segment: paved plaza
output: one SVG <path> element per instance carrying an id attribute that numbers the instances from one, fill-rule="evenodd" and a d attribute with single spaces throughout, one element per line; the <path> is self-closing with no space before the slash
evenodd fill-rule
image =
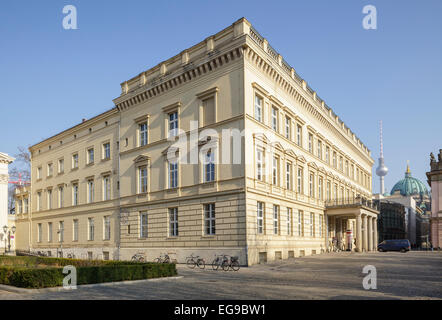
<path id="1" fill-rule="evenodd" d="M 178 272 L 181 278 L 115 284 L 104 286 L 81 287 L 73 291 L 29 293 L 22 294 L 0 291 L 0 299 L 165 299 L 442 299 L 442 252 L 374 253 L 343 253 L 326 254 L 285 260 L 244 268 L 237 272 L 213 271 L 209 264 L 205 270 L 190 269 L 184 265 L 178 265 Z M 366 275 L 362 271 L 365 265 L 374 265 L 377 271 L 377 290 L 363 290 L 362 280 Z"/>

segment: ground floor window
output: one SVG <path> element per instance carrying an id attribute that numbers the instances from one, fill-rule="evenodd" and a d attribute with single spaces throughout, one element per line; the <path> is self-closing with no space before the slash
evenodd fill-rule
<path id="1" fill-rule="evenodd" d="M 204 217 L 205 223 L 205 234 L 208 235 L 214 235 L 216 230 L 215 227 L 215 203 L 210 203 L 212 204 L 208 204 L 204 205 L 204 211 L 205 219 Z"/>

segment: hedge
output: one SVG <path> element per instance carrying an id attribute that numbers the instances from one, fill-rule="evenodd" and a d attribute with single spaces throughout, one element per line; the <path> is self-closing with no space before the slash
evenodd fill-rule
<path id="1" fill-rule="evenodd" d="M 173 276 L 177 275 L 176 266 L 172 264 L 143 263 L 123 261 L 78 260 L 58 258 L 24 257 L 0 257 L 0 283 L 3 284 L 26 288 L 38 288 L 62 286 L 64 277 L 66 276 L 63 272 L 63 266 L 72 265 L 76 267 L 77 271 L 77 285 L 130 280 L 137 280 Z M 12 262 L 13 265 L 4 265 Z M 46 264 L 45 268 L 40 266 Z"/>

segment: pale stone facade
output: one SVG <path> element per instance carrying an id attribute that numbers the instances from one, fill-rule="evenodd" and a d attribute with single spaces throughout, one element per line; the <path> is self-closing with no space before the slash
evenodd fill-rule
<path id="1" fill-rule="evenodd" d="M 72 253 L 79 257 L 98 257 L 114 259 L 128 259 L 140 251 L 149 261 L 166 252 L 181 262 L 192 253 L 200 255 L 210 262 L 216 254 L 239 255 L 241 264 L 319 253 L 329 248 L 331 236 L 342 238 L 348 229 L 357 234 L 356 246 L 359 251 L 375 249 L 376 212 L 364 199 L 371 199 L 371 174 L 373 161 L 367 148 L 315 93 L 251 26 L 247 20 L 241 18 L 231 26 L 151 69 L 121 84 L 123 94 L 114 100 L 115 108 L 31 147 L 32 160 L 31 213 L 20 216 L 18 230 L 25 230 L 29 224 L 29 246 L 32 250 L 51 251 L 52 255 L 62 248 L 64 254 Z M 206 156 L 213 156 L 213 166 L 197 163 L 170 162 L 168 156 L 175 141 L 207 129 L 220 133 L 223 129 L 247 131 L 240 143 L 239 161 L 223 162 L 221 158 L 234 159 L 236 150 L 230 136 L 202 137 L 184 146 Z M 63 242 L 58 237 L 59 224 L 64 230 Z M 175 153 L 181 157 L 186 149 L 181 146 Z M 177 129 L 181 129 L 176 138 L 168 139 Z M 88 161 L 92 147 L 96 159 Z M 78 167 L 74 165 L 78 153 Z"/>
<path id="2" fill-rule="evenodd" d="M 8 167 L 15 159 L 4 153 L 0 153 L 0 247 L 0 251 L 4 251 L 7 246 L 5 241 L 8 237 L 8 231 L 5 235 L 3 228 L 5 226 L 12 228 L 13 224 L 9 218 L 8 205 L 8 188 L 9 174 Z M 13 251 L 14 235 L 11 242 L 12 246 Z"/>
<path id="3" fill-rule="evenodd" d="M 428 183 L 431 188 L 431 199 L 432 201 L 431 206 L 430 229 L 430 234 L 431 242 L 434 248 L 442 248 L 442 150 L 440 148 L 437 161 L 432 153 L 430 163 L 431 170 L 426 173 L 428 179 Z"/>

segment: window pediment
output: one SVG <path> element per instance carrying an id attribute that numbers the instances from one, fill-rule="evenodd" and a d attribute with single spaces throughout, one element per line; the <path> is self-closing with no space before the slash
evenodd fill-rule
<path id="1" fill-rule="evenodd" d="M 134 160 L 135 163 L 145 162 L 150 160 L 150 157 L 146 155 L 141 155 L 137 156 Z"/>

